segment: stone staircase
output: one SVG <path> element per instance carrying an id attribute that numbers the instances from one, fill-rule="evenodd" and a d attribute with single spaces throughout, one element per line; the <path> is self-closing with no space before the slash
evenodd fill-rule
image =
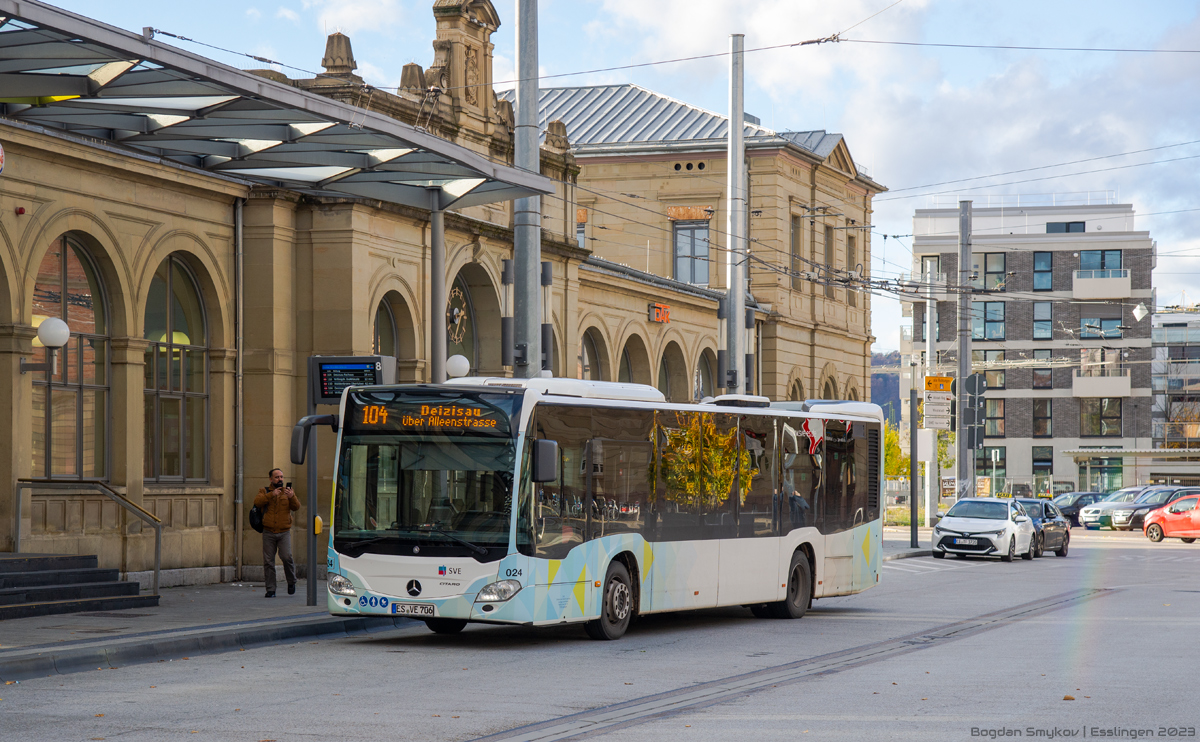
<path id="1" fill-rule="evenodd" d="M 119 580 L 119 570 L 98 568 L 97 556 L 91 555 L 19 554 L 0 553 L 0 620 L 85 611 L 104 611 L 158 606 L 158 595 L 141 595 L 138 583 Z"/>

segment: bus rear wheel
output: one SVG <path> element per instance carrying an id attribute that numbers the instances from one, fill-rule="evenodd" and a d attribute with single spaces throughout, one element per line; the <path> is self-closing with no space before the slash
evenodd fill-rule
<path id="1" fill-rule="evenodd" d="M 776 618 L 784 618 L 797 619 L 804 616 L 811 602 L 811 569 L 806 556 L 798 551 L 793 554 L 788 573 L 787 592 L 784 601 L 768 604 Z"/>
<path id="2" fill-rule="evenodd" d="M 433 632 L 441 634 L 455 634 L 461 632 L 467 624 L 467 621 L 462 619 L 440 618 L 426 619 L 427 627 Z"/>
<path id="3" fill-rule="evenodd" d="M 622 562 L 614 561 L 609 566 L 605 577 L 600 618 L 585 623 L 585 630 L 593 640 L 617 640 L 627 631 L 633 615 L 632 592 L 629 571 Z"/>

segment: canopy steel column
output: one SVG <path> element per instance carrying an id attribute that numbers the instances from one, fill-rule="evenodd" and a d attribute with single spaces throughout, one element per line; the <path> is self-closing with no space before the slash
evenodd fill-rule
<path id="1" fill-rule="evenodd" d="M 429 189 L 430 193 L 430 319 L 431 334 L 430 343 L 430 383 L 440 384 L 446 382 L 447 340 L 446 295 L 446 263 L 444 214 L 440 201 L 440 189 Z"/>
<path id="2" fill-rule="evenodd" d="M 542 312 L 540 283 L 541 197 L 535 196 L 516 199 L 514 206 L 514 339 L 516 347 L 514 375 L 519 378 L 534 378 L 541 374 L 541 324 Z M 516 36 L 517 58 L 516 120 L 514 165 L 518 168 L 535 173 L 540 172 L 540 157 L 537 0 L 517 0 L 517 21 Z"/>
<path id="3" fill-rule="evenodd" d="M 745 195 L 744 120 L 744 34 L 731 34 L 730 39 L 730 75 L 727 182 L 727 221 L 728 245 L 726 265 L 727 297 L 726 343 L 728 364 L 727 377 L 721 381 L 729 393 L 735 393 L 747 387 L 741 382 L 741 376 L 746 373 L 746 332 L 745 328 L 746 294 L 745 278 L 746 266 L 746 229 L 747 219 Z"/>

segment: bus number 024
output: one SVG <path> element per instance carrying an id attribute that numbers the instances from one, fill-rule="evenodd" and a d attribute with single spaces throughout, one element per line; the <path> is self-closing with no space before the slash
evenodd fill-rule
<path id="1" fill-rule="evenodd" d="M 522 576 L 522 569 L 505 569 L 505 577 L 518 577 Z"/>
<path id="2" fill-rule="evenodd" d="M 364 414 L 362 424 L 386 424 L 388 415 L 387 408 L 381 405 L 369 405 L 364 407 Z"/>

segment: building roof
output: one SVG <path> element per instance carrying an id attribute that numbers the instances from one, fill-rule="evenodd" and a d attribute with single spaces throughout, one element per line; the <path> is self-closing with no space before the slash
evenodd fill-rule
<path id="1" fill-rule="evenodd" d="M 420 207 L 437 208 L 457 208 L 552 192 L 552 181 L 540 175 L 489 161 L 487 157 L 386 116 L 284 85 L 153 40 L 151 31 L 141 36 L 33 0 L 0 0 L 0 64 L 3 68 L 0 114 L 26 124 L 62 130 L 214 173 L 317 195 L 354 196 Z"/>
<path id="2" fill-rule="evenodd" d="M 545 88 L 540 90 L 540 126 L 544 130 L 549 121 L 560 120 L 566 125 L 568 138 L 573 147 L 585 151 L 591 146 L 622 144 L 640 144 L 712 141 L 723 145 L 729 132 L 727 117 L 632 84 Z M 828 157 L 843 137 L 839 134 L 824 131 L 778 132 L 747 120 L 744 125 L 745 146 L 794 144 L 823 158 Z M 515 90 L 497 94 L 504 99 L 515 103 Z"/>

